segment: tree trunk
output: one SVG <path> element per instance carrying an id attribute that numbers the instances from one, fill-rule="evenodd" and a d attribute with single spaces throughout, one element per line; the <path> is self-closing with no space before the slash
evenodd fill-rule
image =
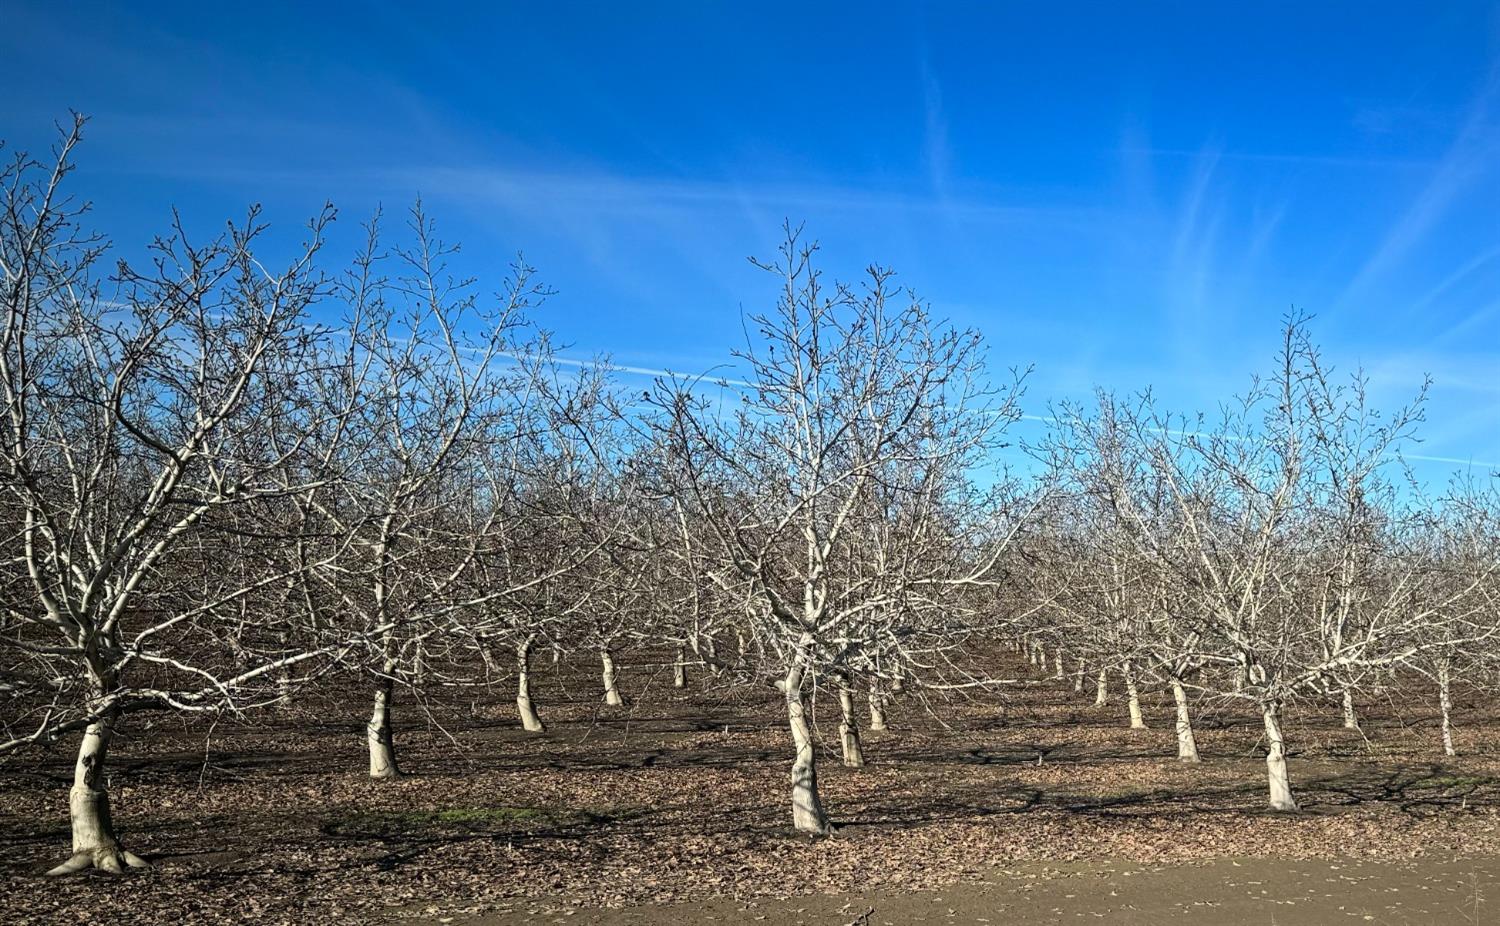
<path id="1" fill-rule="evenodd" d="M 906 691 L 904 675 L 898 674 L 891 680 L 890 692 L 894 695 L 903 695 Z"/>
<path id="2" fill-rule="evenodd" d="M 803 693 L 804 670 L 800 663 L 791 668 L 780 684 L 786 700 L 789 726 L 795 752 L 795 757 L 791 772 L 793 821 L 796 831 L 817 835 L 828 835 L 832 830 L 820 800 L 817 782 L 815 753 L 811 730 L 806 717 Z"/>
<path id="3" fill-rule="evenodd" d="M 1075 693 L 1082 693 L 1084 689 L 1084 679 L 1086 670 L 1084 657 L 1079 656 L 1077 664 L 1077 669 L 1075 674 L 1074 687 Z"/>
<path id="4" fill-rule="evenodd" d="M 1262 706 L 1264 725 L 1268 744 L 1267 761 L 1269 792 L 1269 807 L 1276 811 L 1297 811 L 1298 807 L 1291 793 L 1285 758 L 1285 743 L 1280 724 L 1279 703 L 1270 702 Z"/>
<path id="5" fill-rule="evenodd" d="M 687 677 L 686 656 L 684 646 L 678 645 L 676 652 L 676 656 L 673 669 L 673 687 L 676 689 L 683 689 L 687 687 Z"/>
<path id="6" fill-rule="evenodd" d="M 845 680 L 841 680 L 839 690 L 839 698 L 841 717 L 839 728 L 842 751 L 843 763 L 846 767 L 861 768 L 865 765 L 859 731 L 854 712 L 854 700 L 852 686 Z"/>
<path id="7" fill-rule="evenodd" d="M 1064 665 L 1063 652 L 1062 648 L 1059 647 L 1054 650 L 1054 676 L 1057 681 L 1064 681 L 1066 678 L 1066 673 Z"/>
<path id="8" fill-rule="evenodd" d="M 545 732 L 545 727 L 538 714 L 531 695 L 530 676 L 530 661 L 534 644 L 534 637 L 528 636 L 517 644 L 517 691 L 516 702 L 523 729 L 529 732 Z"/>
<path id="9" fill-rule="evenodd" d="M 1127 661 L 1122 668 L 1122 672 L 1127 690 L 1130 725 L 1130 729 L 1146 729 L 1139 698 L 1139 694 L 1133 670 L 1133 666 Z"/>
<path id="10" fill-rule="evenodd" d="M 382 675 L 376 681 L 374 706 L 367 728 L 370 764 L 369 769 L 371 779 L 391 779 L 399 776 L 395 754 L 391 721 L 391 700 L 393 695 L 394 683 L 390 673 L 394 671 L 394 665 L 387 664 Z"/>
<path id="11" fill-rule="evenodd" d="M 1106 705 L 1108 700 L 1108 685 L 1107 668 L 1101 668 L 1097 679 L 1096 692 L 1096 698 L 1094 702 L 1094 707 L 1101 707 Z"/>
<path id="12" fill-rule="evenodd" d="M 611 652 L 608 648 L 601 650 L 602 676 L 606 704 L 610 706 L 621 706 L 623 701 L 616 683 L 616 671 Z"/>
<path id="13" fill-rule="evenodd" d="M 716 636 L 707 633 L 703 638 L 704 651 L 707 655 L 705 661 L 708 665 L 710 673 L 716 676 L 721 675 L 724 669 L 718 656 Z"/>
<path id="14" fill-rule="evenodd" d="M 1438 666 L 1439 697 L 1441 716 L 1441 732 L 1444 754 L 1450 757 L 1455 756 L 1456 752 L 1453 744 L 1451 718 L 1451 687 L 1450 666 L 1446 660 Z"/>
<path id="15" fill-rule="evenodd" d="M 46 873 L 54 876 L 70 874 L 92 868 L 118 874 L 126 867 L 148 867 L 144 860 L 121 847 L 113 829 L 104 769 L 108 749 L 118 714 L 111 709 L 86 728 L 75 764 L 74 782 L 69 799 L 72 842 L 72 856 Z"/>
<path id="16" fill-rule="evenodd" d="M 1342 687 L 1342 693 L 1341 697 L 1342 703 L 1343 725 L 1344 729 L 1359 730 L 1359 725 L 1351 690 L 1347 685 Z"/>
<path id="17" fill-rule="evenodd" d="M 1192 726 L 1188 698 L 1181 680 L 1173 676 L 1171 683 L 1176 709 L 1176 729 L 1178 744 L 1178 757 L 1180 761 L 1195 763 L 1200 761 L 1194 732 Z"/>
<path id="18" fill-rule="evenodd" d="M 878 678 L 872 678 L 870 682 L 869 691 L 870 731 L 887 731 L 886 717 L 884 707 L 884 696 L 880 689 Z"/>

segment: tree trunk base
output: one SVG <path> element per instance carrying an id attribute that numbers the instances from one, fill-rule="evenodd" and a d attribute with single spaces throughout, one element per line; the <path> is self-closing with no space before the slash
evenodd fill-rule
<path id="1" fill-rule="evenodd" d="M 112 874 L 121 874 L 128 868 L 142 869 L 151 867 L 144 859 L 115 845 L 75 852 L 68 860 L 46 872 L 49 877 L 64 876 L 90 870 L 97 870 Z"/>

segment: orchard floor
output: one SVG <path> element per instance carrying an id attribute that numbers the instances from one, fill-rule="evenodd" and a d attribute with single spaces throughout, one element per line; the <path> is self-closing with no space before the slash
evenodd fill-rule
<path id="1" fill-rule="evenodd" d="M 0 764 L 0 923 L 401 922 L 477 924 L 745 922 L 831 924 L 932 923 L 1500 923 L 1500 716 L 1478 693 L 1459 697 L 1459 758 L 1441 757 L 1428 690 L 1415 686 L 1363 707 L 1365 734 L 1340 729 L 1336 708 L 1303 702 L 1287 717 L 1299 814 L 1266 813 L 1258 720 L 1227 704 L 1199 704 L 1201 766 L 1176 762 L 1169 705 L 1154 697 L 1146 705 L 1150 731 L 1129 731 L 1119 698 L 1096 710 L 1068 684 L 1037 678 L 1026 666 L 1002 661 L 1002 672 L 1028 680 L 991 695 L 936 705 L 945 729 L 909 694 L 890 707 L 891 732 L 866 734 L 867 769 L 844 769 L 831 752 L 820 755 L 821 792 L 840 833 L 815 843 L 788 832 L 788 745 L 774 691 L 720 690 L 708 683 L 673 692 L 664 670 L 622 660 L 629 707 L 597 706 L 587 664 L 543 675 L 536 691 L 551 729 L 538 737 L 517 731 L 503 688 L 457 691 L 438 704 L 397 703 L 403 779 L 380 783 L 363 776 L 363 700 L 308 700 L 250 726 L 182 727 L 181 722 L 132 718 L 110 761 L 114 816 L 123 841 L 155 866 L 130 876 L 39 877 L 69 853 L 66 814 L 71 758 L 63 748 Z M 821 741 L 836 748 L 836 698 L 821 698 Z"/>

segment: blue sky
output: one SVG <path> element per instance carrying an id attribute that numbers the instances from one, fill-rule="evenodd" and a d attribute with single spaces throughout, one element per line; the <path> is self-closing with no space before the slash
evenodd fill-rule
<path id="1" fill-rule="evenodd" d="M 326 198 L 342 210 L 335 251 L 350 252 L 358 223 L 378 205 L 398 211 L 420 193 L 449 239 L 464 242 L 463 268 L 495 281 L 518 249 L 559 292 L 540 317 L 580 358 L 606 352 L 624 366 L 696 371 L 720 362 L 741 339 L 740 310 L 765 307 L 775 288 L 744 259 L 772 253 L 785 217 L 823 242 L 826 269 L 846 279 L 872 261 L 892 266 L 947 319 L 985 331 L 995 366 L 1034 364 L 1027 411 L 1104 386 L 1128 391 L 1152 385 L 1173 408 L 1212 408 L 1271 360 L 1280 317 L 1294 306 L 1313 314 L 1316 337 L 1342 369 L 1363 364 L 1386 405 L 1403 400 L 1429 372 L 1435 381 L 1419 456 L 1500 462 L 1500 9 L 1488 4 L 946 4 L 803 9 L 801 4 L 585 3 L 273 5 L 65 4 L 0 0 L 0 54 L 13 78 L 0 100 L 0 137 L 38 151 L 69 107 L 93 116 L 76 189 L 96 202 L 96 225 L 132 248 L 160 230 L 175 204 L 192 227 L 208 230 L 257 201 L 287 241 Z M 1440 480 L 1453 465 L 1420 460 L 1423 477 Z"/>

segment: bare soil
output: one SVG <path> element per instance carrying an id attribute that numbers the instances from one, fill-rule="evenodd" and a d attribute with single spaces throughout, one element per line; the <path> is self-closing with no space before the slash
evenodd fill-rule
<path id="1" fill-rule="evenodd" d="M 1177 762 L 1169 702 L 1153 696 L 1146 705 L 1150 731 L 1129 731 L 1119 697 L 1100 710 L 1066 684 L 1043 679 L 940 706 L 946 729 L 910 694 L 890 706 L 891 732 L 866 734 L 867 769 L 843 769 L 836 754 L 836 697 L 819 698 L 823 795 L 840 832 L 816 843 L 789 832 L 789 748 L 773 691 L 720 690 L 701 677 L 684 693 L 670 689 L 670 671 L 643 655 L 620 660 L 627 707 L 598 705 L 591 664 L 540 674 L 536 692 L 550 731 L 538 736 L 519 731 L 505 688 L 453 690 L 433 705 L 396 702 L 403 779 L 377 784 L 364 776 L 363 696 L 310 698 L 255 724 L 192 725 L 134 717 L 111 759 L 114 816 L 123 841 L 155 866 L 146 874 L 45 879 L 39 873 L 68 855 L 66 808 L 73 742 L 0 765 L 0 922 L 394 922 L 514 923 L 739 922 L 1175 922 L 1500 922 L 1500 861 L 1500 716 L 1478 691 L 1459 698 L 1459 758 L 1443 759 L 1432 715 L 1435 695 L 1417 685 L 1365 706 L 1364 733 L 1340 729 L 1336 705 L 1305 702 L 1290 713 L 1291 772 L 1303 813 L 1267 813 L 1258 720 L 1229 705 L 1199 704 L 1201 766 Z M 1006 658 L 1001 671 L 1025 678 L 1031 670 Z"/>
<path id="2" fill-rule="evenodd" d="M 908 892 L 866 891 L 848 894 L 610 908 L 569 909 L 517 900 L 505 901 L 496 913 L 474 918 L 432 920 L 474 926 L 568 923 L 572 926 L 685 926 L 703 923 L 805 926 L 900 926 L 907 924 L 1025 924 L 1037 926 L 1101 922 L 1123 926 L 1268 926 L 1327 926 L 1342 923 L 1399 926 L 1456 926 L 1500 922 L 1500 859 L 1441 860 L 1427 858 L 1403 862 L 1231 859 L 1152 866 L 1090 862 L 1056 865 L 1036 863 L 992 871 L 980 880 L 955 884 L 938 890 Z"/>

